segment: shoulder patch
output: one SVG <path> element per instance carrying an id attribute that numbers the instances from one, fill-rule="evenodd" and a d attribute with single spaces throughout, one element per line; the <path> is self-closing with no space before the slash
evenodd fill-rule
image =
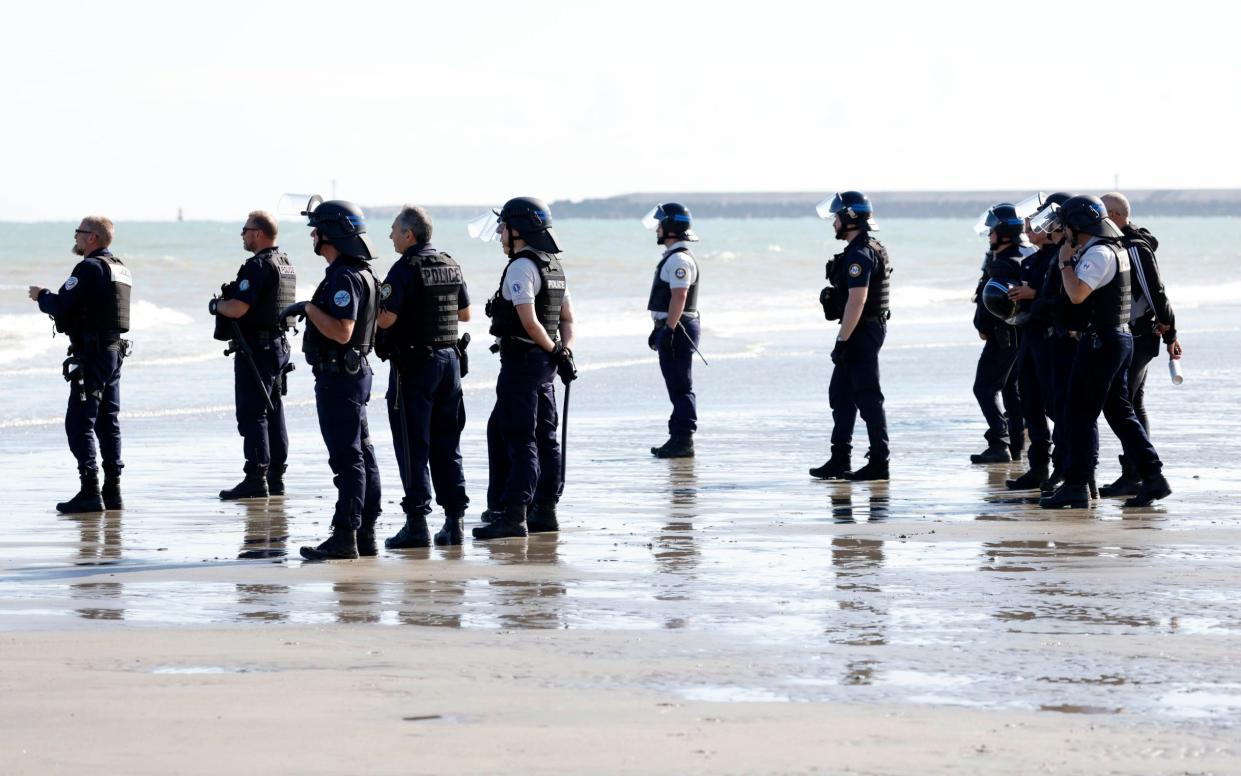
<path id="1" fill-rule="evenodd" d="M 860 276 L 862 272 L 862 267 L 856 262 L 849 265 L 848 270 L 849 276 L 855 278 Z"/>
<path id="2" fill-rule="evenodd" d="M 680 279 L 684 279 L 687 273 L 684 267 L 678 267 L 673 273 L 676 278 Z"/>
<path id="3" fill-rule="evenodd" d="M 76 276 L 69 276 L 63 285 L 65 289 L 68 290 L 75 288 L 79 281 Z"/>
<path id="4" fill-rule="evenodd" d="M 389 298 L 392 292 L 392 286 L 386 283 L 381 286 L 380 293 L 381 299 L 385 300 Z"/>
<path id="5" fill-rule="evenodd" d="M 248 278 L 243 278 L 240 282 L 238 287 L 240 291 L 245 292 L 250 288 L 250 282 Z"/>
<path id="6" fill-rule="evenodd" d="M 513 283 L 511 287 L 512 293 L 516 293 L 520 292 L 521 288 L 521 283 Z"/>
<path id="7" fill-rule="evenodd" d="M 351 302 L 351 296 L 348 291 L 344 289 L 337 291 L 333 298 L 334 304 L 339 307 L 345 307 Z"/>

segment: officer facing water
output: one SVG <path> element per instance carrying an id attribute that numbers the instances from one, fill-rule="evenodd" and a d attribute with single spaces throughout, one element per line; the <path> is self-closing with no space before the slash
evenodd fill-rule
<path id="1" fill-rule="evenodd" d="M 821 294 L 820 299 L 827 321 L 839 320 L 841 324 L 831 357 L 834 367 L 829 388 L 829 399 L 832 411 L 831 457 L 821 466 L 808 470 L 812 476 L 823 479 L 887 480 L 889 476 L 888 432 L 879 372 L 878 355 L 886 337 L 886 323 L 890 316 L 890 278 L 892 269 L 886 248 L 870 234 L 878 230 L 870 201 L 860 192 L 846 191 L 820 203 L 817 210 L 821 218 L 832 218 L 837 239 L 847 243 L 845 249 L 828 262 L 826 274 L 830 284 Z M 866 424 L 869 440 L 868 463 L 856 471 L 850 471 L 853 430 L 858 413 Z"/>
<path id="2" fill-rule="evenodd" d="M 644 225 L 656 231 L 656 243 L 664 249 L 654 275 L 647 308 L 655 324 L 647 344 L 658 353 L 660 367 L 673 408 L 668 424 L 670 438 L 661 446 L 651 448 L 652 454 L 660 458 L 692 457 L 694 453 L 693 436 L 697 429 L 696 397 L 693 390 L 692 370 L 694 354 L 700 340 L 700 322 L 697 304 L 699 275 L 698 266 L 689 244 L 699 240 L 693 231 L 690 210 L 678 203 L 664 203 L 653 209 L 644 220 Z"/>
<path id="3" fill-rule="evenodd" d="M 502 275 L 499 288 L 487 304 L 487 315 L 492 318 L 490 333 L 496 336 L 501 362 L 496 388 L 497 400 L 487 426 L 489 472 L 487 524 L 472 529 L 475 538 L 481 540 L 559 531 L 556 506 L 563 488 L 560 445 L 557 438 L 558 417 L 553 380 L 558 372 L 566 385 L 577 377 L 572 354 L 574 316 L 565 274 L 558 256 L 562 250 L 554 233 L 550 208 L 540 199 L 521 197 L 509 200 L 497 215 L 499 221 L 494 229 L 509 260 Z"/>
<path id="4" fill-rule="evenodd" d="M 431 542 L 426 516 L 430 513 L 433 483 L 436 501 L 445 509 L 445 526 L 434 536 L 436 545 L 460 545 L 463 540 L 463 517 L 468 504 L 459 440 L 465 421 L 458 322 L 470 320 L 470 301 L 461 269 L 452 257 L 431 246 L 432 220 L 424 208 L 406 205 L 394 219 L 389 237 L 400 256 L 382 284 L 378 355 L 390 361 L 387 407 L 404 494 L 402 504 L 406 523 L 396 535 L 384 541 L 388 549 L 427 547 Z"/>
<path id="5" fill-rule="evenodd" d="M 988 447 L 983 453 L 971 455 L 971 462 L 977 464 L 997 463 L 1020 459 L 1024 444 L 1024 425 L 1014 367 L 1018 353 L 1018 333 L 1010 318 L 1001 318 L 988 310 L 986 302 L 988 285 L 1006 301 L 1010 289 L 1020 284 L 1023 258 L 1035 252 L 1025 236 L 1025 223 L 1011 203 L 1001 203 L 990 207 L 985 221 L 990 248 L 984 259 L 981 276 L 974 295 L 975 307 L 974 326 L 985 343 L 977 364 L 973 391 L 987 423 L 985 437 Z"/>
<path id="6" fill-rule="evenodd" d="M 381 511 L 379 472 L 370 436 L 366 408 L 370 396 L 373 373 L 367 358 L 373 347 L 377 325 L 380 287 L 368 264 L 377 255 L 366 233 L 366 219 L 360 208 L 351 202 L 335 200 L 325 202 L 315 195 L 303 213 L 308 219 L 315 253 L 327 261 L 326 271 L 310 302 L 299 302 L 283 310 L 280 317 L 303 316 L 309 321 L 303 339 L 303 350 L 314 374 L 318 418 L 338 493 L 329 538 L 316 547 L 301 547 L 301 556 L 313 560 L 350 559 L 377 553 L 373 528 Z"/>
<path id="7" fill-rule="evenodd" d="M 1149 364 L 1159 353 L 1161 336 L 1171 360 L 1179 360 L 1183 353 L 1177 334 L 1174 313 L 1168 300 L 1156 258 L 1159 242 L 1150 231 L 1130 223 L 1131 207 L 1128 198 L 1118 192 L 1110 192 L 1101 197 L 1110 218 L 1123 233 L 1122 246 L 1128 253 L 1132 275 L 1131 280 L 1132 303 L 1129 325 L 1133 338 L 1133 358 L 1128 371 L 1128 387 L 1135 414 L 1149 436 L 1150 427 L 1144 401 L 1144 392 Z M 1134 466 L 1121 456 L 1122 473 L 1115 482 L 1100 488 L 1101 496 L 1108 497 L 1136 495 L 1142 481 Z"/>
<path id="8" fill-rule="evenodd" d="M 240 268 L 234 281 L 224 286 L 221 298 L 209 300 L 208 311 L 216 316 L 215 339 L 230 341 L 229 352 L 235 353 L 234 378 L 237 427 L 243 439 L 244 479 L 234 488 L 220 491 L 219 498 L 227 500 L 284 494 L 283 476 L 287 466 L 288 438 L 282 399 L 285 375 L 290 366 L 290 345 L 285 335 L 286 323 L 279 313 L 296 300 L 296 273 L 287 256 L 276 245 L 277 221 L 266 211 L 252 211 L 241 230 L 243 248 L 254 254 Z"/>
<path id="9" fill-rule="evenodd" d="M 70 345 L 63 376 L 71 383 L 65 425 L 70 449 L 77 461 L 81 490 L 68 501 L 56 504 L 61 513 L 91 512 L 123 508 L 119 481 L 122 468 L 119 420 L 121 367 L 131 344 L 120 337 L 130 328 L 131 271 L 108 250 L 114 238 L 114 223 L 104 216 L 88 216 L 76 227 L 73 253 L 83 257 L 57 292 L 31 285 L 27 293 L 43 312 L 54 318 L 56 330 L 69 335 Z M 96 460 L 96 436 L 102 459 L 105 480 L 101 491 Z"/>
<path id="10" fill-rule="evenodd" d="M 1058 257 L 1064 292 L 1072 303 L 1085 311 L 1088 323 L 1084 335 L 1078 340 L 1069 378 L 1067 406 L 1063 421 L 1068 424 L 1070 445 L 1064 483 L 1053 493 L 1040 499 L 1041 508 L 1086 507 L 1089 503 L 1089 483 L 1093 481 L 1098 455 L 1098 415 L 1102 412 L 1121 442 L 1126 459 L 1133 464 L 1144 481 L 1137 494 L 1124 503 L 1128 506 L 1145 506 L 1172 493 L 1162 473 L 1162 464 L 1143 427 L 1136 418 L 1128 392 L 1128 369 L 1132 358 L 1133 340 L 1128 328 L 1131 302 L 1131 271 L 1127 252 L 1121 246 L 1122 231 L 1108 218 L 1101 199 L 1091 196 L 1076 196 L 1050 211 L 1048 215 L 1066 229 L 1068 237 Z"/>

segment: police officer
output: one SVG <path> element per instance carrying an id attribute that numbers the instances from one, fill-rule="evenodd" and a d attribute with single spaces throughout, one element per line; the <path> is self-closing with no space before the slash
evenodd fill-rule
<path id="1" fill-rule="evenodd" d="M 1024 446 L 1024 426 L 1014 366 L 1018 352 L 1018 336 L 1016 328 L 1007 320 L 1001 320 L 987 310 L 984 297 L 984 289 L 993 282 L 1005 288 L 1020 285 L 1022 260 L 1034 251 L 1025 237 L 1025 223 L 1011 203 L 1000 203 L 989 209 L 986 221 L 990 248 L 985 257 L 979 282 L 974 296 L 975 304 L 974 326 L 985 343 L 977 364 L 973 391 L 987 423 L 986 439 L 988 446 L 984 452 L 971 455 L 971 463 L 984 464 L 1019 460 Z M 1004 407 L 1000 406 L 1001 394 Z"/>
<path id="2" fill-rule="evenodd" d="M 1029 468 L 1021 476 L 1005 481 L 1009 490 L 1037 489 L 1053 475 L 1049 470 L 1052 451 L 1052 438 L 1047 421 L 1055 418 L 1054 404 L 1055 384 L 1054 378 L 1052 306 L 1043 297 L 1049 274 L 1056 271 L 1062 230 L 1049 233 L 1030 228 L 1028 223 L 1026 233 L 1036 252 L 1023 258 L 1020 276 L 1021 284 L 1011 289 L 1008 296 L 1018 307 L 1020 343 L 1016 369 L 1022 411 L 1031 442 L 1028 458 Z M 1050 203 L 1060 205 L 1070 197 L 1068 193 L 1056 192 L 1043 199 L 1039 211 Z"/>
<path id="3" fill-rule="evenodd" d="M 74 254 L 83 257 L 57 292 L 31 285 L 27 291 L 40 310 L 54 318 L 56 330 L 70 335 L 70 348 L 62 369 L 71 386 L 65 423 L 69 446 L 77 461 L 80 480 L 80 491 L 68 501 L 56 504 L 61 513 L 92 512 L 123 508 L 119 479 L 123 468 L 119 422 L 121 365 L 129 350 L 129 342 L 120 337 L 129 330 L 132 277 L 130 270 L 108 250 L 114 238 L 114 225 L 108 218 L 96 215 L 83 218 L 75 232 Z M 104 481 L 101 491 L 96 460 L 96 436 L 103 463 Z"/>
<path id="4" fill-rule="evenodd" d="M 286 323 L 278 314 L 296 301 L 296 273 L 287 256 L 275 245 L 279 225 L 266 211 L 252 211 L 241 230 L 243 247 L 254 254 L 239 269 L 236 279 L 223 287 L 222 298 L 209 300 L 208 310 L 216 317 L 216 339 L 231 341 L 229 351 L 235 353 L 234 378 L 238 430 L 243 438 L 244 478 L 235 488 L 220 491 L 219 497 L 225 500 L 283 495 L 283 475 L 287 466 L 288 438 L 282 400 L 282 386 L 290 358 L 290 345 L 285 335 Z"/>
<path id="5" fill-rule="evenodd" d="M 468 504 L 459 438 L 465 421 L 457 322 L 470 320 L 470 300 L 460 267 L 449 254 L 439 252 L 431 245 L 432 219 L 423 208 L 406 205 L 394 219 L 389 237 L 400 257 L 391 268 L 381 287 L 379 354 L 391 362 L 386 404 L 404 493 L 402 504 L 406 522 L 397 534 L 384 542 L 389 549 L 425 547 L 431 543 L 426 516 L 431 512 L 432 482 L 437 502 L 445 509 L 445 526 L 434 536 L 436 545 L 460 545 L 463 540 L 463 517 Z"/>
<path id="6" fill-rule="evenodd" d="M 859 191 L 846 191 L 820 203 L 817 209 L 821 218 L 832 218 L 836 238 L 847 243 L 843 252 L 835 255 L 827 265 L 827 278 L 831 284 L 819 296 L 827 321 L 839 320 L 841 324 L 831 357 L 834 367 L 829 388 L 829 399 L 832 411 L 831 457 L 821 466 L 808 470 L 812 476 L 823 479 L 887 480 L 889 476 L 888 432 L 879 375 L 878 355 L 886 337 L 886 322 L 890 317 L 890 278 L 892 269 L 886 248 L 870 234 L 878 230 L 870 201 Z M 866 424 L 869 440 L 868 463 L 856 471 L 850 471 L 853 429 L 858 413 Z"/>
<path id="7" fill-rule="evenodd" d="M 1132 277 L 1131 288 L 1133 300 L 1129 324 L 1134 344 L 1133 358 L 1128 374 L 1130 396 L 1136 416 L 1149 436 L 1150 428 L 1144 402 L 1144 390 L 1149 364 L 1159 353 L 1161 336 L 1171 360 L 1181 359 L 1183 350 L 1177 336 L 1174 313 L 1169 303 L 1156 259 L 1158 240 L 1149 231 L 1130 222 L 1131 207 L 1127 197 L 1118 192 L 1111 192 L 1101 197 L 1110 218 L 1123 232 L 1122 245 L 1129 254 Z M 1102 495 L 1106 497 L 1135 495 L 1140 486 L 1140 476 L 1122 455 L 1121 459 L 1122 473 L 1116 481 L 1099 489 Z"/>
<path id="8" fill-rule="evenodd" d="M 520 197 L 509 200 L 499 212 L 496 230 L 508 260 L 498 289 L 486 306 L 491 322 L 490 333 L 496 336 L 501 363 L 496 389 L 497 399 L 487 427 L 489 471 L 487 523 L 472 530 L 475 538 L 481 540 L 559 531 L 556 508 L 563 486 L 560 474 L 562 452 L 557 437 L 558 418 L 553 381 L 558 371 L 566 384 L 576 377 L 571 349 L 573 342 L 573 312 L 549 206 L 538 198 Z"/>
<path id="9" fill-rule="evenodd" d="M 301 556 L 313 560 L 349 559 L 377 554 L 373 527 L 381 511 L 379 471 L 370 437 L 366 408 L 370 396 L 373 373 L 367 358 L 373 347 L 378 318 L 379 285 L 368 264 L 377 255 L 366 233 L 366 217 L 355 203 L 339 200 L 325 201 L 315 195 L 301 215 L 307 216 L 315 253 L 327 261 L 326 271 L 310 302 L 298 302 L 281 312 L 281 317 L 303 316 L 309 321 L 303 339 L 303 350 L 314 374 L 318 418 L 338 493 L 329 538 L 316 547 L 301 547 Z"/>
<path id="10" fill-rule="evenodd" d="M 693 390 L 692 371 L 694 352 L 700 340 L 700 322 L 697 304 L 699 275 L 696 259 L 690 250 L 689 243 L 699 240 L 693 231 L 690 211 L 678 202 L 657 205 L 644 222 L 656 231 L 656 243 L 664 249 L 655 271 L 647 307 L 655 324 L 647 344 L 658 353 L 661 370 L 673 409 L 668 424 L 670 438 L 661 446 L 651 448 L 652 454 L 660 458 L 692 457 L 694 453 L 693 436 L 697 429 L 696 397 Z"/>
<path id="11" fill-rule="evenodd" d="M 1128 506 L 1145 506 L 1172 493 L 1162 473 L 1162 464 L 1142 425 L 1137 421 L 1128 393 L 1128 369 L 1132 358 L 1133 340 L 1128 328 L 1131 302 L 1129 254 L 1119 244 L 1123 233 L 1112 223 L 1100 198 L 1080 195 L 1067 200 L 1054 214 L 1069 235 L 1058 257 L 1064 293 L 1074 305 L 1083 306 L 1088 316 L 1087 330 L 1078 341 L 1070 373 L 1066 410 L 1063 420 L 1069 427 L 1069 451 L 1064 483 L 1053 493 L 1040 499 L 1043 508 L 1086 507 L 1089 503 L 1089 483 L 1093 480 L 1098 452 L 1098 415 L 1102 412 L 1121 441 L 1126 458 L 1135 466 L 1144 481 L 1137 494 L 1124 503 Z"/>

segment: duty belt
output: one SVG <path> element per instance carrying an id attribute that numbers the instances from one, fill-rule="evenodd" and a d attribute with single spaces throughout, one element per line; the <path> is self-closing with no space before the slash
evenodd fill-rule
<path id="1" fill-rule="evenodd" d="M 341 358 L 322 358 L 312 365 L 312 371 L 315 376 L 322 374 L 335 375 L 354 375 L 362 373 L 365 369 L 369 369 L 367 358 L 356 351 L 347 351 Z"/>
<path id="2" fill-rule="evenodd" d="M 131 349 L 131 342 L 122 338 L 119 333 L 111 332 L 103 334 L 88 334 L 76 336 L 71 342 L 71 346 L 76 353 L 89 351 L 94 352 L 104 352 L 115 351 L 128 355 Z"/>

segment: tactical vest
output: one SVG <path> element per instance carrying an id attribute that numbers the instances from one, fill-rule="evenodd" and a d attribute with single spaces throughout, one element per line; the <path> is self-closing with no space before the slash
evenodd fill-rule
<path id="1" fill-rule="evenodd" d="M 393 348 L 417 346 L 443 347 L 456 345 L 458 337 L 458 314 L 460 294 L 463 279 L 460 267 L 447 253 L 415 254 L 401 258 L 412 268 L 414 283 L 397 314 L 397 321 L 385 334 Z"/>
<path id="2" fill-rule="evenodd" d="M 893 270 L 885 247 L 877 240 L 873 238 L 868 238 L 868 244 L 878 260 L 871 276 L 867 299 L 863 311 L 863 318 L 877 318 L 881 320 L 887 320 L 891 318 L 890 297 L 890 278 Z"/>
<path id="3" fill-rule="evenodd" d="M 686 253 L 695 263 L 695 276 L 694 281 L 688 288 L 684 313 L 697 313 L 697 300 L 700 275 L 696 259 L 687 246 L 680 246 L 667 252 L 656 267 L 648 302 L 647 311 L 668 313 L 671 302 L 672 288 L 670 283 L 662 280 L 662 270 L 670 258 L 677 253 Z"/>
<path id="4" fill-rule="evenodd" d="M 303 351 L 310 365 L 346 365 L 351 373 L 356 371 L 356 364 L 372 351 L 377 329 L 379 293 L 379 284 L 368 264 L 360 259 L 342 256 L 335 261 L 347 262 L 349 266 L 355 268 L 362 281 L 364 299 L 360 300 L 358 317 L 354 322 L 353 332 L 349 342 L 343 345 L 327 338 L 312 324 L 307 326 L 303 341 Z M 311 302 L 325 311 L 333 302 L 327 295 L 327 277 L 316 289 Z"/>
<path id="5" fill-rule="evenodd" d="M 296 302 L 296 276 L 295 269 L 284 253 L 274 249 L 259 252 L 254 258 L 262 261 L 268 274 L 275 282 L 269 284 L 263 289 L 253 305 L 239 321 L 244 332 L 261 331 L 270 334 L 280 332 L 287 328 L 287 322 L 279 319 L 279 312 Z"/>
<path id="6" fill-rule="evenodd" d="M 1094 244 L 1102 246 L 1114 254 L 1117 262 L 1116 274 L 1111 281 L 1092 291 L 1086 302 L 1090 309 L 1089 321 L 1092 328 L 1099 331 L 1125 327 L 1129 322 L 1132 299 L 1131 288 L 1129 254 L 1117 241 L 1099 241 Z"/>
<path id="7" fill-rule="evenodd" d="M 116 257 L 107 252 L 86 258 L 99 262 L 102 266 L 105 284 L 101 292 L 84 298 L 80 312 L 71 319 L 56 319 L 56 328 L 72 337 L 83 336 L 117 335 L 130 331 L 130 309 L 132 285 L 132 275 L 129 269 Z"/>
<path id="8" fill-rule="evenodd" d="M 529 340 L 529 336 L 521 322 L 513 302 L 503 298 L 503 286 L 508 267 L 518 258 L 527 258 L 534 262 L 540 274 L 541 287 L 534 300 L 534 311 L 537 319 L 552 340 L 559 341 L 560 312 L 566 289 L 566 278 L 559 260 L 549 255 L 526 249 L 514 255 L 501 275 L 500 288 L 490 302 L 492 322 L 489 332 L 497 337 L 517 337 Z"/>

